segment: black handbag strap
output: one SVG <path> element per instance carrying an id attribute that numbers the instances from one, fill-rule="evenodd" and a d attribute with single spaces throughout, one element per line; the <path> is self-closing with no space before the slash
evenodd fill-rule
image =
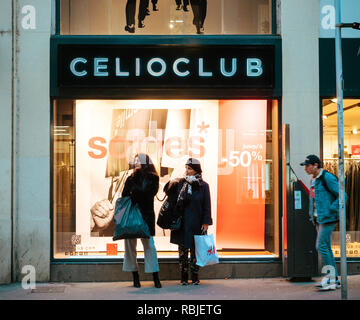
<path id="1" fill-rule="evenodd" d="M 163 199 L 161 201 L 157 195 L 156 193 L 156 197 L 158 201 L 159 200 L 161 202 L 163 202 L 167 196 L 166 193 Z"/>
<path id="2" fill-rule="evenodd" d="M 126 170 L 120 177 L 112 177 L 111 185 L 109 189 L 108 196 L 108 200 L 112 203 L 117 193 L 119 193 L 121 192 L 125 185 L 125 181 L 128 175 L 130 170 Z M 116 183 L 115 185 L 114 187 L 114 183 Z"/>

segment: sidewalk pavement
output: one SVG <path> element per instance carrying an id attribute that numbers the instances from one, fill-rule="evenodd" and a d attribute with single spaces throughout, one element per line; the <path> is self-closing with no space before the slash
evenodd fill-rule
<path id="1" fill-rule="evenodd" d="M 192 285 L 180 286 L 178 281 L 162 281 L 162 288 L 158 289 L 154 287 L 152 281 L 141 281 L 142 288 L 134 288 L 131 282 L 109 282 L 53 283 L 36 283 L 36 289 L 23 289 L 21 283 L 14 283 L 6 285 L 0 285 L 0 300 L 341 300 L 341 289 L 319 292 L 313 287 L 322 278 L 315 278 L 310 282 L 292 282 L 284 278 L 257 278 L 255 279 L 204 279 L 199 286 Z M 360 275 L 348 276 L 348 300 L 360 300 Z"/>

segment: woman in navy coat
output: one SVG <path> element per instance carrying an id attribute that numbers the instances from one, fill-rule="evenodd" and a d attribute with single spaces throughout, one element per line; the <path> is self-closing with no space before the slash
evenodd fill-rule
<path id="1" fill-rule="evenodd" d="M 199 267 L 196 263 L 194 235 L 200 235 L 207 232 L 208 226 L 212 225 L 210 193 L 208 183 L 202 180 L 202 172 L 200 163 L 197 159 L 189 158 L 185 166 L 186 170 L 185 177 L 175 182 L 171 183 L 165 191 L 168 195 L 175 192 L 178 193 L 176 207 L 176 211 L 182 215 L 182 221 L 181 228 L 171 232 L 170 242 L 179 246 L 179 257 L 181 276 L 181 285 L 188 285 L 188 273 L 190 269 L 192 283 L 196 285 L 200 283 L 198 275 Z M 188 256 L 190 251 L 190 261 Z"/>

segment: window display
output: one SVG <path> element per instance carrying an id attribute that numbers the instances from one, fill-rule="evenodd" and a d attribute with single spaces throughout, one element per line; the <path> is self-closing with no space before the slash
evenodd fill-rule
<path id="1" fill-rule="evenodd" d="M 277 120 L 276 105 L 266 100 L 59 100 L 54 103 L 53 177 L 54 217 L 54 258 L 81 257 L 123 257 L 124 241 L 112 241 L 114 226 L 113 218 L 115 201 L 119 198 L 126 178 L 131 172 L 129 162 L 138 153 L 145 153 L 149 155 L 160 177 L 160 187 L 154 203 L 155 215 L 159 212 L 164 196 L 163 187 L 169 180 L 184 177 L 185 163 L 189 156 L 200 160 L 204 180 L 208 182 L 210 188 L 213 223 L 208 232 L 214 236 L 220 257 L 249 255 L 271 257 L 278 256 L 278 232 L 277 179 L 278 175 L 276 138 Z M 156 226 L 154 241 L 160 257 L 177 257 L 177 247 L 169 242 L 169 231 Z"/>
<path id="2" fill-rule="evenodd" d="M 344 140 L 345 162 L 345 191 L 348 197 L 346 204 L 346 223 L 347 257 L 360 257 L 360 199 L 358 190 L 360 186 L 360 154 L 359 150 L 360 140 L 360 134 L 358 130 L 360 127 L 360 100 L 356 99 L 344 99 L 343 105 L 344 115 Z M 337 124 L 337 110 L 336 99 L 323 99 L 323 149 L 324 169 L 338 176 L 338 147 Z M 332 245 L 335 257 L 340 257 L 339 225 L 333 233 Z"/>
<path id="3" fill-rule="evenodd" d="M 60 33 L 66 35 L 165 35 L 206 34 L 272 34 L 272 0 L 189 0 L 185 1 L 177 0 L 128 0 L 124 1 L 90 0 L 59 0 L 60 4 L 60 16 L 61 22 Z"/>

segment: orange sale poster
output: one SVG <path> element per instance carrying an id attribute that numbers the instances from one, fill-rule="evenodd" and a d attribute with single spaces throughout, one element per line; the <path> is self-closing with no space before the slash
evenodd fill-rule
<path id="1" fill-rule="evenodd" d="M 229 249 L 264 249 L 265 225 L 265 215 L 266 133 L 267 100 L 228 100 L 219 102 L 219 108 L 219 150 L 217 214 L 217 226 L 216 239 L 218 248 Z"/>

